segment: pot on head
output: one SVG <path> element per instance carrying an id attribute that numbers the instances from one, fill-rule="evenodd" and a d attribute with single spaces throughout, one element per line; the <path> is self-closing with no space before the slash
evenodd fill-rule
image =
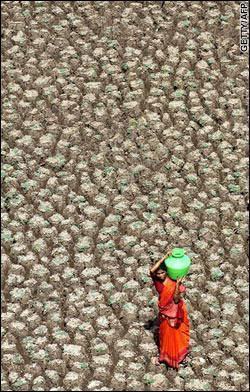
<path id="1" fill-rule="evenodd" d="M 186 255 L 185 254 L 185 250 L 181 248 L 174 248 L 171 255 L 164 260 L 165 266 L 166 264 L 167 272 L 168 274 L 171 279 L 176 280 L 181 277 L 186 276 L 190 268 L 191 263 L 191 259 Z"/>

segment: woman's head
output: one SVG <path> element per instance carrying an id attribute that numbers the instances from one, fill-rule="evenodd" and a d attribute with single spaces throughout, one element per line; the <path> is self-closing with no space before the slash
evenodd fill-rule
<path id="1" fill-rule="evenodd" d="M 155 272 L 155 274 L 156 278 L 162 281 L 164 281 L 166 279 L 167 275 L 167 273 L 165 269 L 163 268 L 165 267 L 160 266 Z"/>

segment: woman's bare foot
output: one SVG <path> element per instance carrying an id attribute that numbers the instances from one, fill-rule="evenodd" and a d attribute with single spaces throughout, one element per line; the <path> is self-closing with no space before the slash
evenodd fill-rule
<path id="1" fill-rule="evenodd" d="M 159 366 L 160 365 L 159 358 L 158 356 L 154 357 L 152 359 L 153 364 L 156 364 L 154 365 Z"/>

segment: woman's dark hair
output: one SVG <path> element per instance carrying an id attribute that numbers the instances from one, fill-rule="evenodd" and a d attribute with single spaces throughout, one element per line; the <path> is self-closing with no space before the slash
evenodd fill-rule
<path id="1" fill-rule="evenodd" d="M 162 263 L 154 273 L 155 274 L 160 270 L 164 270 L 162 271 L 167 272 L 167 270 L 165 264 L 166 263 Z"/>
<path id="2" fill-rule="evenodd" d="M 164 262 L 159 266 L 158 271 L 160 269 L 165 271 L 166 273 L 167 271 L 167 269 L 165 263 Z"/>

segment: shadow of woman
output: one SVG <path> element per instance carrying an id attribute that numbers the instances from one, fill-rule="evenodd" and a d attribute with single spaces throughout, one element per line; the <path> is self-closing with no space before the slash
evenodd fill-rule
<path id="1" fill-rule="evenodd" d="M 144 328 L 147 330 L 150 330 L 152 332 L 154 339 L 155 342 L 159 349 L 159 322 L 158 317 L 153 318 L 155 319 L 149 320 L 144 324 Z"/>

